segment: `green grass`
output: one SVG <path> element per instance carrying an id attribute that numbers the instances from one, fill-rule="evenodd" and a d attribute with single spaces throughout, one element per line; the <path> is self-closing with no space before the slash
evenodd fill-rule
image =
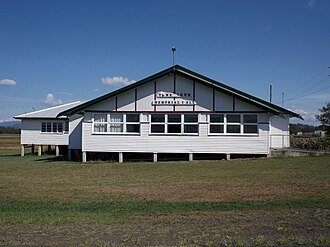
<path id="1" fill-rule="evenodd" d="M 85 164 L 64 161 L 62 157 L 28 155 L 20 157 L 17 150 L 0 151 L 0 228 L 9 229 L 6 233 L 0 231 L 7 238 L 0 239 L 0 244 L 38 244 L 53 245 L 58 242 L 56 232 L 60 232 L 63 228 L 68 229 L 65 240 L 77 244 L 90 239 L 90 230 L 75 230 L 80 237 L 73 241 L 73 237 L 70 232 L 74 229 L 90 226 L 98 230 L 93 233 L 95 238 L 108 227 L 113 227 L 109 238 L 103 237 L 112 245 L 134 245 L 141 243 L 154 245 L 160 243 L 167 245 L 194 245 L 189 239 L 199 236 L 195 245 L 201 245 L 210 239 L 210 246 L 221 245 L 225 241 L 235 246 L 241 240 L 249 246 L 263 242 L 277 246 L 275 236 L 281 237 L 281 243 L 297 244 L 302 243 L 329 243 L 328 234 L 330 223 L 330 156 L 219 161 L 140 163 L 126 163 L 90 162 Z M 31 238 L 23 239 L 23 235 L 15 235 L 15 228 L 33 235 L 38 233 L 40 228 L 50 228 L 54 229 L 47 236 L 54 236 L 54 240 L 40 237 L 37 241 Z M 141 233 L 127 241 L 116 236 L 135 236 L 135 224 L 154 234 Z M 176 232 L 177 239 L 168 238 L 166 241 L 156 237 L 159 233 L 170 237 L 174 228 Z M 223 224 L 227 224 L 223 230 L 217 229 Z M 14 241 L 18 236 L 21 241 Z M 213 229 L 213 224 L 219 227 Z M 263 227 L 256 228 L 257 224 Z"/>

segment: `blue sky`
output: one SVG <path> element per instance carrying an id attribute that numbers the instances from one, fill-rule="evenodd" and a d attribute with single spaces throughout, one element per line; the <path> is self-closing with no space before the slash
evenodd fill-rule
<path id="1" fill-rule="evenodd" d="M 284 106 L 303 115 L 307 124 L 318 124 L 313 118 L 320 107 L 330 100 L 330 19 L 330 0 L 280 0 L 276 1 L 262 0 L 205 0 L 201 1 L 185 0 L 150 1 L 142 0 L 101 1 L 66 0 L 46 1 L 0 0 L 0 122 L 11 120 L 13 116 L 52 105 L 80 100 L 88 100 L 112 91 L 128 83 L 145 78 L 172 65 L 172 46 L 176 46 L 175 62 L 187 68 L 263 99 L 269 99 L 269 82 L 273 81 L 273 101 L 281 106 L 282 91 L 285 95 Z"/>

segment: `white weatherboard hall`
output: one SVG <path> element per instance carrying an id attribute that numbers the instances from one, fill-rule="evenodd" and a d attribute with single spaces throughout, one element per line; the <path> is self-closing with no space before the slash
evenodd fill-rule
<path id="1" fill-rule="evenodd" d="M 153 160 L 157 162 L 158 154 L 188 154 L 189 160 L 193 160 L 196 154 L 224 154 L 228 160 L 231 154 L 246 154 L 269 155 L 272 148 L 283 148 L 289 146 L 289 117 L 302 117 L 293 112 L 250 95 L 189 70 L 179 65 L 175 65 L 149 77 L 110 93 L 63 111 L 56 116 L 59 120 L 64 116 L 68 118 L 79 115 L 83 117 L 81 125 L 81 133 L 68 140 L 69 156 L 73 150 L 82 150 L 82 161 L 86 162 L 89 154 L 96 153 L 117 153 L 119 162 L 123 162 L 126 154 L 139 153 L 153 154 Z M 71 142 L 80 143 L 72 146 Z"/>
<path id="2" fill-rule="evenodd" d="M 34 152 L 34 146 L 38 146 L 38 155 L 40 156 L 43 150 L 43 146 L 50 146 L 54 145 L 56 150 L 56 155 L 60 155 L 60 147 L 68 147 L 74 149 L 81 149 L 81 126 L 82 116 L 78 115 L 74 115 L 69 117 L 63 116 L 57 117 L 58 114 L 63 111 L 81 104 L 83 102 L 78 101 L 76 102 L 70 103 L 36 111 L 15 116 L 15 118 L 21 120 L 21 155 L 24 156 L 24 147 L 30 145 L 32 146 L 32 152 Z"/>

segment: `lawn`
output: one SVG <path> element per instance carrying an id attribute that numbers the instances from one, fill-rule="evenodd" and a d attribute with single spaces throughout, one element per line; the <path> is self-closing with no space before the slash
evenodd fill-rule
<path id="1" fill-rule="evenodd" d="M 42 245 L 61 246 L 66 245 L 79 246 L 145 246 L 149 245 L 156 246 L 281 246 L 286 245 L 325 246 L 330 245 L 330 156 L 314 157 L 234 160 L 228 161 L 161 162 L 157 163 L 124 163 L 90 162 L 85 164 L 63 161 L 62 157 L 28 155 L 20 157 L 17 150 L 2 150 L 0 154 L 0 245 Z"/>

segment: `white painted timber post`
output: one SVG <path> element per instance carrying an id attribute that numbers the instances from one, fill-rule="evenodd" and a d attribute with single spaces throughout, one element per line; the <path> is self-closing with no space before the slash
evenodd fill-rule
<path id="1" fill-rule="evenodd" d="M 193 153 L 189 153 L 189 161 L 193 161 Z"/>
<path id="2" fill-rule="evenodd" d="M 153 153 L 153 161 L 155 164 L 158 160 L 158 154 L 157 153 Z"/>
<path id="3" fill-rule="evenodd" d="M 24 146 L 25 145 L 21 145 L 21 156 L 24 156 L 25 155 Z"/>
<path id="4" fill-rule="evenodd" d="M 121 152 L 119 152 L 119 163 L 123 163 L 123 153 Z"/>
<path id="5" fill-rule="evenodd" d="M 56 156 L 59 156 L 59 146 L 57 144 L 55 147 L 56 152 Z"/>
<path id="6" fill-rule="evenodd" d="M 38 145 L 38 156 L 41 156 L 42 154 L 42 145 Z"/>
<path id="7" fill-rule="evenodd" d="M 226 160 L 230 160 L 231 156 L 230 158 L 231 155 L 230 154 L 226 154 Z"/>
<path id="8" fill-rule="evenodd" d="M 82 154 L 82 162 L 85 163 L 86 163 L 87 160 L 86 151 L 83 151 Z"/>

